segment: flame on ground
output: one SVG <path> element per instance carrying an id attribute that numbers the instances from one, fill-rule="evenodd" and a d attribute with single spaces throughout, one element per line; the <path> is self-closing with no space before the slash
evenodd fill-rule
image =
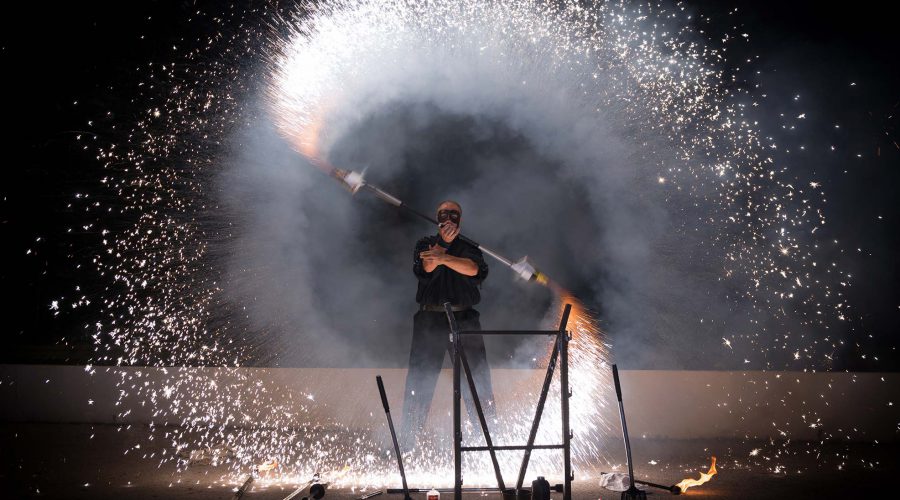
<path id="1" fill-rule="evenodd" d="M 716 458 L 714 455 L 711 460 L 711 465 L 707 473 L 700 472 L 700 479 L 693 479 L 687 478 L 683 480 L 675 485 L 682 492 L 686 491 L 689 488 L 701 485 L 711 480 L 713 476 L 717 474 L 716 465 Z"/>

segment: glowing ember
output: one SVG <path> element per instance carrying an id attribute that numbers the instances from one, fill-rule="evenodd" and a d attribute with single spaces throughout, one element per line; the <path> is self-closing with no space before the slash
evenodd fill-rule
<path id="1" fill-rule="evenodd" d="M 709 469 L 706 473 L 700 472 L 700 479 L 693 479 L 687 478 L 676 484 L 675 486 L 683 492 L 689 488 L 698 486 L 704 484 L 712 479 L 713 476 L 717 474 L 716 466 L 716 458 L 714 455 L 711 460 L 711 464 Z"/>

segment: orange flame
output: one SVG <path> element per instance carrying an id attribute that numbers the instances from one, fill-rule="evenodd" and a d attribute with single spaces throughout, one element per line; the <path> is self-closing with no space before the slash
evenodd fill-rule
<path id="1" fill-rule="evenodd" d="M 323 123 L 322 124 L 321 114 L 317 114 L 304 127 L 297 131 L 294 137 L 295 148 L 316 167 L 325 172 L 330 174 L 334 172 L 334 167 L 320 157 L 319 147 L 321 140 L 322 129 Z"/>
<path id="2" fill-rule="evenodd" d="M 596 336 L 600 334 L 599 326 L 597 323 L 597 319 L 591 311 L 587 309 L 581 301 L 569 291 L 563 288 L 553 281 L 546 279 L 546 282 L 542 282 L 557 294 L 559 298 L 559 311 L 557 315 L 560 318 L 566 304 L 571 304 L 571 309 L 569 319 L 568 328 L 576 342 L 580 336 Z"/>
<path id="3" fill-rule="evenodd" d="M 700 472 L 700 479 L 693 479 L 687 478 L 676 484 L 675 487 L 680 488 L 681 492 L 685 491 L 689 488 L 701 485 L 711 480 L 713 476 L 717 474 L 717 471 L 715 466 L 716 462 L 716 458 L 714 455 L 711 460 L 711 465 L 707 473 Z"/>
<path id="4" fill-rule="evenodd" d="M 322 130 L 322 122 L 320 116 L 316 116 L 297 132 L 294 139 L 296 149 L 303 155 L 311 158 L 315 158 L 319 156 L 319 147 L 320 137 Z"/>
<path id="5" fill-rule="evenodd" d="M 321 157 L 321 147 L 323 136 L 325 107 L 321 106 L 307 114 L 304 119 L 298 124 L 290 110 L 279 107 L 275 108 L 276 123 L 282 135 L 287 139 L 294 149 L 304 157 L 314 166 L 329 175 L 333 175 L 335 168 Z"/>

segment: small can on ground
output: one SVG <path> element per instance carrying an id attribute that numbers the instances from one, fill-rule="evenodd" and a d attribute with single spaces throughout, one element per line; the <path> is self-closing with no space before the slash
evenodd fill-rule
<path id="1" fill-rule="evenodd" d="M 538 476 L 537 479 L 532 482 L 532 500 L 550 500 L 550 485 L 548 481 L 542 476 Z"/>

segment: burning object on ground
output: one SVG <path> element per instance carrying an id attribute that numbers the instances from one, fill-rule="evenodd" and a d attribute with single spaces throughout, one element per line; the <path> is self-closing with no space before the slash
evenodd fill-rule
<path id="1" fill-rule="evenodd" d="M 622 500 L 631 499 L 646 499 L 646 493 L 634 485 L 639 484 L 669 491 L 674 495 L 678 495 L 692 487 L 701 485 L 709 481 L 717 472 L 715 467 L 716 459 L 713 455 L 711 465 L 708 473 L 702 473 L 699 479 L 685 479 L 675 485 L 667 486 L 641 480 L 634 479 L 631 451 L 622 399 L 622 393 L 618 373 L 617 365 L 613 364 L 612 369 L 622 428 L 628 467 L 628 474 L 616 473 L 601 473 L 601 486 L 614 491 L 622 491 Z"/>
<path id="2" fill-rule="evenodd" d="M 711 465 L 707 473 L 700 472 L 700 479 L 694 479 L 686 478 L 672 487 L 677 488 L 682 492 L 685 491 L 689 488 L 701 485 L 711 480 L 713 476 L 717 474 L 716 465 L 716 458 L 714 455 L 711 459 Z"/>

